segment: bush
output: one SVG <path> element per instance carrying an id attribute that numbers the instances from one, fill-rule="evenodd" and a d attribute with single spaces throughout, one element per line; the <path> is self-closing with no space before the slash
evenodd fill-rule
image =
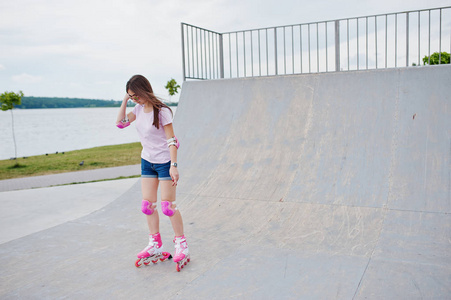
<path id="1" fill-rule="evenodd" d="M 438 65 L 440 59 L 440 64 L 450 64 L 450 54 L 446 52 L 441 52 L 441 57 L 439 52 L 435 52 L 430 56 L 430 65 Z M 429 56 L 425 56 L 423 59 L 424 65 L 425 65 L 429 64 Z"/>

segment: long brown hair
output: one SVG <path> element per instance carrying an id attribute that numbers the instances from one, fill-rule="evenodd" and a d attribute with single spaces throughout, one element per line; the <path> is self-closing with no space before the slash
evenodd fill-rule
<path id="1" fill-rule="evenodd" d="M 172 114 L 172 110 L 157 97 L 154 95 L 152 87 L 149 81 L 144 76 L 140 75 L 134 75 L 129 80 L 126 85 L 126 92 L 128 93 L 129 90 L 132 90 L 138 97 L 143 98 L 149 101 L 153 107 L 153 111 L 154 117 L 153 125 L 158 129 L 160 124 L 159 115 L 160 110 L 164 107 L 168 108 Z"/>

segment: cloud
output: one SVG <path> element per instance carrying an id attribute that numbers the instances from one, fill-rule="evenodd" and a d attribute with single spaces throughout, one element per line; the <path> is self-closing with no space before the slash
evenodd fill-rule
<path id="1" fill-rule="evenodd" d="M 81 88 L 83 85 L 81 83 L 77 82 L 70 82 L 69 85 L 69 87 L 74 88 Z"/>
<path id="2" fill-rule="evenodd" d="M 113 83 L 110 81 L 98 81 L 96 82 L 95 83 L 95 84 L 100 85 L 109 85 Z"/>
<path id="3" fill-rule="evenodd" d="M 37 83 L 42 81 L 42 77 L 40 76 L 36 76 L 24 73 L 21 74 L 12 76 L 12 80 L 15 82 L 22 83 Z"/>
<path id="4" fill-rule="evenodd" d="M 113 0 L 107 5 L 101 0 L 62 1 L 58 0 L 16 0 L 1 2 L 0 35 L 0 75 L 0 82 L 6 85 L 17 86 L 31 94 L 44 96 L 79 97 L 106 99 L 121 98 L 126 81 L 134 74 L 143 74 L 150 80 L 156 94 L 168 97 L 164 86 L 171 77 L 182 83 L 181 30 L 180 21 L 219 32 L 223 32 L 288 24 L 294 24 L 384 13 L 424 8 L 424 0 L 412 0 L 407 4 L 390 0 L 345 0 L 341 2 L 322 0 L 311 1 L 287 0 L 282 1 L 264 0 L 199 0 L 183 1 Z M 428 7 L 445 6 L 449 0 L 428 0 Z M 17 23 L 18 19 L 27 21 Z"/>

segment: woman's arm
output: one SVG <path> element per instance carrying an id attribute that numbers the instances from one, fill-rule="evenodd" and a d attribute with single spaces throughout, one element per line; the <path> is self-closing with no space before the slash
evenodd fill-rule
<path id="1" fill-rule="evenodd" d="M 123 101 L 119 110 L 116 123 L 117 124 L 121 123 L 125 118 L 126 114 L 127 103 L 129 99 L 129 95 L 127 93 L 124 97 Z M 134 121 L 136 118 L 136 117 L 131 111 L 127 116 L 130 123 Z"/>
<path id="2" fill-rule="evenodd" d="M 173 163 L 177 163 L 177 147 L 173 145 L 169 147 L 169 148 L 171 160 L 171 164 L 170 173 L 173 183 L 173 187 L 175 184 L 176 186 L 179 179 L 179 173 L 177 167 L 176 167 L 172 165 Z M 164 127 L 165 135 L 168 140 L 174 137 L 174 132 L 172 123 L 165 126 Z"/>

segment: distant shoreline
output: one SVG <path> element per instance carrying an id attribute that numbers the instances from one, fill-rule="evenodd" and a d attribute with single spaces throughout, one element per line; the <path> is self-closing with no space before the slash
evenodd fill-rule
<path id="1" fill-rule="evenodd" d="M 107 107 L 120 107 L 123 101 L 107 100 L 90 99 L 76 98 L 69 98 L 47 97 L 23 97 L 21 105 L 14 106 L 15 108 L 22 109 L 41 109 L 64 108 L 84 108 Z M 164 102 L 166 105 L 175 107 L 179 104 L 176 102 Z M 130 101 L 129 100 L 128 107 L 132 107 L 136 104 Z"/>

